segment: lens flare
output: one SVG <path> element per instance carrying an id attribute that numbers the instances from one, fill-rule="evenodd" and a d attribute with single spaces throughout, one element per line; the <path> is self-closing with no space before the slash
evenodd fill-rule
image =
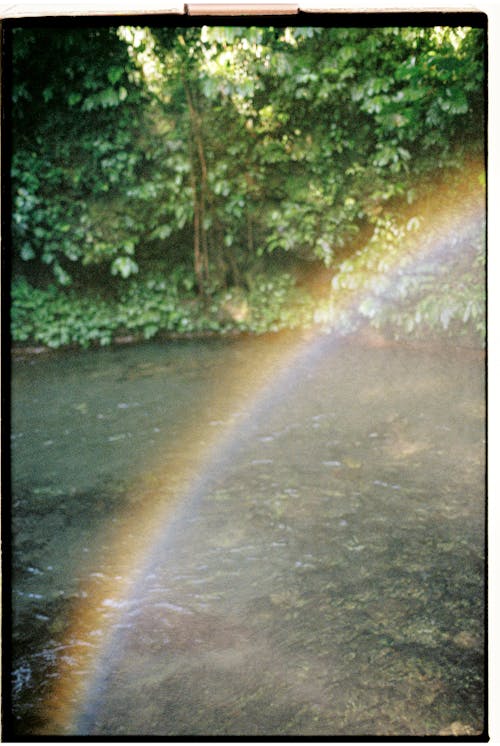
<path id="1" fill-rule="evenodd" d="M 154 562 L 155 548 L 166 542 L 177 517 L 188 504 L 192 508 L 243 445 L 248 430 L 263 419 L 276 402 L 285 398 L 291 385 L 305 375 L 321 357 L 334 351 L 337 338 L 335 327 L 338 320 L 358 318 L 360 304 L 376 297 L 379 303 L 392 303 L 391 293 L 401 276 L 400 272 L 429 260 L 447 263 L 451 251 L 459 252 L 463 241 L 484 217 L 484 200 L 482 194 L 471 199 L 454 194 L 449 210 L 436 215 L 431 201 L 420 210 L 411 209 L 431 231 L 415 231 L 416 240 L 399 240 L 402 236 L 395 236 L 395 247 L 381 263 L 372 242 L 373 261 L 364 255 L 363 272 L 371 265 L 371 275 L 361 283 L 353 261 L 351 293 L 343 293 L 341 303 L 333 292 L 333 302 L 318 309 L 316 327 L 291 336 L 278 334 L 268 339 L 264 363 L 260 368 L 245 372 L 236 364 L 216 385 L 210 396 L 210 406 L 224 417 L 211 428 L 188 430 L 175 444 L 173 453 L 169 443 L 169 462 L 177 465 L 166 473 L 157 465 L 130 486 L 129 494 L 138 497 L 115 521 L 105 537 L 103 549 L 106 574 L 93 573 L 82 588 L 68 628 L 56 680 L 44 707 L 48 721 L 42 735 L 78 735 L 79 719 L 86 704 L 95 693 L 105 659 L 124 608 L 140 586 Z M 481 167 L 473 166 L 470 178 L 476 182 Z M 406 223 L 406 235 L 417 226 Z"/>

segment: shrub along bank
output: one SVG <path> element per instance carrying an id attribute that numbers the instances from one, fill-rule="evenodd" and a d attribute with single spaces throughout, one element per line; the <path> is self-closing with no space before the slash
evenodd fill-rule
<path id="1" fill-rule="evenodd" d="M 160 334 L 225 334 L 237 332 L 264 333 L 309 326 L 314 322 L 315 301 L 307 290 L 297 288 L 290 274 L 281 274 L 273 277 L 257 276 L 250 291 L 236 288 L 216 292 L 202 304 L 194 292 L 180 283 L 162 278 L 132 281 L 124 285 L 116 300 L 93 294 L 78 293 L 70 288 L 64 291 L 51 284 L 45 289 L 33 288 L 24 277 L 14 283 L 12 291 L 12 338 L 14 342 L 45 345 L 53 349 L 68 345 L 77 345 L 85 348 L 93 344 L 106 345 L 130 335 L 140 340 L 148 340 Z"/>

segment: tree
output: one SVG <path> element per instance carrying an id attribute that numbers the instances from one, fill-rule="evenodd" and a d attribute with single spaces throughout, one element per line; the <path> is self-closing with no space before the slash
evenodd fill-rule
<path id="1" fill-rule="evenodd" d="M 319 262 L 333 268 L 369 243 L 385 213 L 412 210 L 438 173 L 458 172 L 469 159 L 482 156 L 484 118 L 484 33 L 481 28 L 441 27 L 330 28 L 326 27 L 116 27 L 16 28 L 13 33 L 13 151 L 12 168 L 14 271 L 41 286 L 51 281 L 111 294 L 133 278 L 171 274 L 177 268 L 192 266 L 192 281 L 183 273 L 185 287 L 194 288 L 207 300 L 225 284 L 240 286 L 283 256 Z"/>
<path id="2" fill-rule="evenodd" d="M 131 67 L 126 50 L 112 28 L 74 29 L 69 33 L 55 29 L 18 29 L 14 32 L 13 138 L 12 184 L 13 188 L 13 236 L 15 255 L 25 261 L 34 260 L 36 273 L 40 271 L 40 263 L 51 268 L 61 284 L 70 284 L 73 268 L 107 261 L 113 273 L 125 276 L 138 269 L 132 258 L 145 227 L 127 192 L 136 181 L 143 155 L 136 146 L 140 139 L 142 92 L 130 79 Z"/>

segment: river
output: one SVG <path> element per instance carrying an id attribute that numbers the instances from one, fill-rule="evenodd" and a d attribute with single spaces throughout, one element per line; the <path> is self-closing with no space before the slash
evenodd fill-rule
<path id="1" fill-rule="evenodd" d="M 469 351 L 443 346 L 428 350 L 399 345 L 375 346 L 364 341 L 282 334 L 253 338 L 172 341 L 108 349 L 15 357 L 12 368 L 12 714 L 11 731 L 18 735 L 166 736 L 467 735 L 482 733 L 484 726 L 485 360 Z"/>

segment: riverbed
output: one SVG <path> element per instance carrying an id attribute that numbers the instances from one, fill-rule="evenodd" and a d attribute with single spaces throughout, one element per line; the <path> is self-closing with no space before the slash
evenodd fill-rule
<path id="1" fill-rule="evenodd" d="M 70 351 L 15 359 L 12 370 L 12 560 L 13 650 L 12 731 L 19 735 L 166 736 L 366 736 L 475 735 L 484 730 L 485 420 L 484 361 L 481 354 L 442 345 L 429 350 L 394 344 L 375 346 L 359 339 L 337 339 L 332 335 L 277 334 L 258 338 L 183 340 L 80 352 Z"/>

